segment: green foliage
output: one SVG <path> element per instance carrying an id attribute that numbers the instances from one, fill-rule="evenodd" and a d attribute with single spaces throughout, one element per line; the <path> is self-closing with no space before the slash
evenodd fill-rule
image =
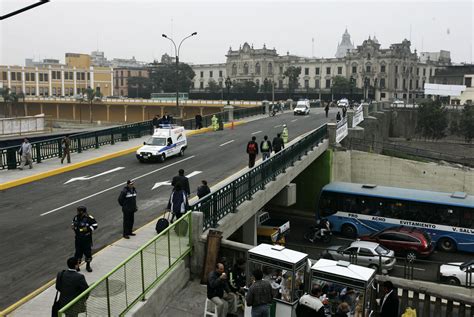
<path id="1" fill-rule="evenodd" d="M 246 81 L 242 82 L 237 82 L 233 83 L 231 90 L 232 92 L 249 96 L 253 96 L 257 93 L 258 89 L 258 88 L 255 82 L 251 81 Z"/>
<path id="2" fill-rule="evenodd" d="M 352 88 L 352 91 L 355 91 L 355 84 L 353 83 L 348 79 L 344 77 L 340 76 L 334 76 L 332 84 L 333 92 L 337 94 L 346 94 L 350 93 Z"/>
<path id="3" fill-rule="evenodd" d="M 425 138 L 429 139 L 438 140 L 446 136 L 446 130 L 448 126 L 447 111 L 445 107 L 441 105 L 440 101 L 430 101 L 423 102 L 418 109 L 418 117 L 416 129 L 416 133 Z"/>
<path id="4" fill-rule="evenodd" d="M 150 78 L 153 85 L 157 90 L 165 92 L 176 92 L 177 87 L 176 82 L 176 64 L 166 64 L 158 65 L 151 73 Z M 190 88 L 192 84 L 192 80 L 195 76 L 195 73 L 189 65 L 185 63 L 179 63 L 178 70 L 178 88 L 180 92 L 189 92 Z"/>
<path id="5" fill-rule="evenodd" d="M 216 94 L 221 92 L 222 89 L 216 81 L 212 79 L 210 79 L 208 83 L 208 87 L 207 85 L 206 90 L 207 91 L 210 93 Z"/>
<path id="6" fill-rule="evenodd" d="M 459 130 L 461 135 L 465 138 L 466 142 L 471 143 L 474 138 L 474 105 L 464 105 L 464 109 L 463 109 L 459 126 Z"/>
<path id="7" fill-rule="evenodd" d="M 144 96 L 149 97 L 152 90 L 153 85 L 150 79 L 146 77 L 141 77 L 135 76 L 137 77 L 129 77 L 127 83 L 128 92 L 128 96 L 142 97 Z"/>
<path id="8" fill-rule="evenodd" d="M 284 74 L 289 80 L 288 87 L 290 94 L 293 93 L 296 88 L 298 88 L 299 84 L 298 80 L 299 76 L 301 73 L 301 67 L 290 66 L 285 70 Z"/>

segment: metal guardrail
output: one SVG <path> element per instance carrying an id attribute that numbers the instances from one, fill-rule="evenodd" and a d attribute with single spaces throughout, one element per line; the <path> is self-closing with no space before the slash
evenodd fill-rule
<path id="1" fill-rule="evenodd" d="M 71 153 L 80 153 L 85 150 L 93 148 L 98 148 L 103 145 L 110 144 L 121 141 L 127 141 L 132 138 L 138 138 L 151 133 L 153 128 L 152 121 L 145 121 L 112 128 L 90 132 L 74 134 L 70 136 L 71 143 L 70 148 Z M 31 143 L 32 147 L 32 157 L 34 162 L 40 163 L 42 160 L 62 156 L 61 137 Z M 0 149 L 0 169 L 15 169 L 20 165 L 21 157 L 18 151 L 20 146 L 12 146 Z"/>
<path id="2" fill-rule="evenodd" d="M 192 213 L 188 212 L 143 246 L 106 275 L 92 285 L 85 291 L 59 311 L 59 316 L 76 316 L 83 313 L 87 316 L 124 316 L 139 300 L 144 300 L 149 291 L 158 283 L 186 256 L 192 251 L 191 225 Z M 186 234 L 181 236 L 175 233 L 187 228 Z"/>
<path id="3" fill-rule="evenodd" d="M 374 151 L 374 149 L 381 149 L 383 153 L 386 153 L 393 156 L 400 156 L 401 153 L 405 156 L 411 156 L 423 158 L 428 160 L 443 161 L 474 167 L 474 157 L 461 156 L 450 153 L 439 152 L 423 149 L 386 142 L 379 142 L 356 138 L 350 138 L 345 141 L 344 146 L 351 150 L 356 150 L 368 152 Z"/>
<path id="4" fill-rule="evenodd" d="M 265 185 L 274 180 L 280 174 L 285 172 L 286 168 L 290 167 L 304 155 L 315 147 L 327 137 L 327 126 L 323 125 L 316 130 L 290 146 L 270 158 L 216 191 L 209 194 L 197 201 L 194 205 L 190 206 L 190 210 L 203 212 L 204 217 L 203 224 L 203 229 L 216 228 L 218 221 L 228 214 L 235 212 L 238 206 L 245 201 L 251 199 L 253 194 L 265 187 Z"/>
<path id="5" fill-rule="evenodd" d="M 133 138 L 139 138 L 153 133 L 153 129 L 152 120 L 141 122 L 90 132 L 74 134 L 70 136 L 71 144 L 70 149 L 71 153 L 80 153 L 85 150 L 94 148 L 98 148 L 103 145 L 111 144 L 115 144 L 115 142 L 126 141 Z M 62 150 L 61 143 L 62 137 L 55 138 L 31 143 L 32 147 L 32 157 L 34 162 L 39 163 L 43 160 L 62 156 Z M 10 147 L 0 148 L 0 169 L 15 169 L 20 165 L 21 159 L 19 152 L 19 146 L 12 146 Z M 245 117 L 264 113 L 266 107 L 262 106 L 239 109 L 234 110 L 234 119 L 240 119 Z M 217 116 L 219 122 L 229 122 L 229 113 L 226 111 L 204 116 L 202 123 L 204 127 L 211 125 L 211 119 L 213 115 Z M 184 126 L 188 131 L 196 128 L 195 119 L 175 119 L 176 124 Z"/>

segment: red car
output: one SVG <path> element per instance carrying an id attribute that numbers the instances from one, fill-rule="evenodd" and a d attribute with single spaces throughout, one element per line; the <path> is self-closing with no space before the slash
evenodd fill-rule
<path id="1" fill-rule="evenodd" d="M 392 250 L 396 253 L 407 257 L 408 260 L 413 261 L 417 258 L 425 258 L 429 256 L 433 253 L 435 247 L 431 240 L 431 237 L 425 232 L 417 228 L 400 226 L 391 227 L 370 235 L 360 236 L 360 240 L 376 242 Z"/>

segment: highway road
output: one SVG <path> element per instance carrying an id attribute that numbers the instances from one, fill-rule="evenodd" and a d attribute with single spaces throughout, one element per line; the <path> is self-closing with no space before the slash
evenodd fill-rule
<path id="1" fill-rule="evenodd" d="M 300 116 L 296 117 L 289 113 L 254 121 L 238 126 L 233 130 L 228 130 L 191 136 L 188 140 L 188 149 L 183 157 L 170 158 L 165 163 L 145 164 L 139 163 L 133 154 L 120 157 L 10 189 L 1 192 L 0 218 L 2 238 L 0 242 L 0 248 L 2 255 L 0 259 L 0 309 L 5 308 L 53 278 L 59 269 L 64 269 L 66 259 L 74 254 L 74 234 L 70 227 L 71 222 L 76 212 L 76 206 L 85 205 L 98 222 L 99 228 L 94 235 L 94 253 L 122 237 L 122 214 L 117 198 L 127 179 L 135 179 L 138 193 L 138 211 L 135 217 L 135 229 L 155 219 L 165 208 L 172 188 L 164 183 L 152 190 L 156 183 L 170 181 L 177 173 L 178 169 L 183 168 L 186 174 L 192 173 L 190 184 L 193 197 L 201 179 L 206 179 L 211 186 L 225 179 L 246 166 L 248 159 L 245 148 L 252 135 L 256 135 L 258 143 L 267 134 L 271 140 L 282 128 L 282 124 L 288 124 L 290 140 L 327 122 L 322 109 L 313 109 L 309 116 Z"/>
<path id="2" fill-rule="evenodd" d="M 275 213 L 271 213 L 272 217 L 277 220 L 281 220 L 290 221 L 290 233 L 288 237 L 288 247 L 309 254 L 311 259 L 320 259 L 325 249 L 330 246 L 337 245 L 344 246 L 350 244 L 353 240 L 334 234 L 331 242 L 326 244 L 317 240 L 314 244 L 304 239 L 304 234 L 314 221 L 308 221 L 308 217 L 303 217 L 299 215 L 292 214 L 290 209 L 284 213 L 279 210 Z M 472 254 L 456 252 L 457 253 L 448 253 L 436 250 L 428 259 L 415 261 L 413 265 L 413 279 L 435 282 L 439 281 L 438 280 L 439 263 L 454 262 L 464 262 L 473 258 Z M 397 263 L 392 271 L 388 275 L 405 278 L 405 270 L 404 266 L 405 262 L 403 258 L 397 258 Z M 271 206 L 266 210 L 271 212 Z"/>

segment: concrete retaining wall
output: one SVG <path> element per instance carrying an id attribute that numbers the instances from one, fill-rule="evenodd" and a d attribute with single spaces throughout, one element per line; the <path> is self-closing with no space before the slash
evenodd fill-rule
<path id="1" fill-rule="evenodd" d="M 465 168 L 460 168 L 440 165 L 435 163 L 425 163 L 371 153 L 356 151 L 334 151 L 333 155 L 332 174 L 331 181 L 340 181 L 358 183 L 370 183 L 387 186 L 400 187 L 427 190 L 447 192 L 462 191 L 474 196 L 474 170 Z"/>

